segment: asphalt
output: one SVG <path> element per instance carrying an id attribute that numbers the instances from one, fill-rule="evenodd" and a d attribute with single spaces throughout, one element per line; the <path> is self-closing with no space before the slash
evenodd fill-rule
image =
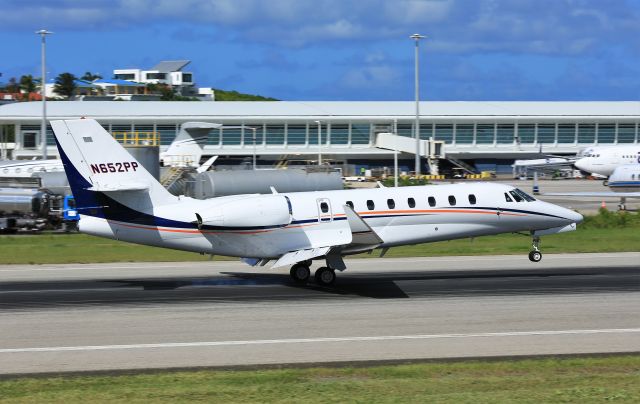
<path id="1" fill-rule="evenodd" d="M 91 264 L 83 265 L 1 266 L 0 276 L 0 374 L 10 374 L 145 369 L 402 360 L 449 358 L 640 352 L 640 253 L 546 255 L 541 263 L 531 264 L 525 256 L 353 259 L 333 287 L 321 287 L 312 282 L 303 287 L 291 282 L 286 271 L 250 268 L 236 262 Z"/>

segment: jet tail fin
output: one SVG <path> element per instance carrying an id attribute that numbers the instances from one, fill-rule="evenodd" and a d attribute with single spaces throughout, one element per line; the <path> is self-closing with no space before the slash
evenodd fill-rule
<path id="1" fill-rule="evenodd" d="M 79 208 L 100 206 L 98 194 L 103 192 L 120 193 L 122 199 L 136 199 L 136 197 L 127 197 L 125 193 L 136 192 L 143 192 L 148 194 L 147 201 L 154 205 L 168 203 L 176 199 L 94 119 L 79 119 L 77 120 L 55 120 L 51 122 L 61 158 L 73 193 Z"/>

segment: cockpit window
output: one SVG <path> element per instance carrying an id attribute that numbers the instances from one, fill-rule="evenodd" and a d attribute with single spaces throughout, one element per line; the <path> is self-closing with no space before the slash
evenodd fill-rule
<path id="1" fill-rule="evenodd" d="M 523 191 L 517 188 L 513 190 L 525 200 L 528 202 L 531 202 L 537 200 Z"/>
<path id="2" fill-rule="evenodd" d="M 504 194 L 505 196 L 505 200 L 508 202 L 513 202 L 512 198 L 510 197 L 508 193 L 505 192 Z"/>
<path id="3" fill-rule="evenodd" d="M 512 196 L 515 201 L 518 202 L 523 202 L 524 200 L 524 198 L 518 194 L 515 190 L 513 190 L 509 192 Z"/>

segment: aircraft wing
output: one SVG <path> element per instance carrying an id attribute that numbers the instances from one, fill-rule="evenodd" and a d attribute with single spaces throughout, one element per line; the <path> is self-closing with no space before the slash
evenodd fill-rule
<path id="1" fill-rule="evenodd" d="M 350 241 L 345 238 L 342 240 L 335 239 L 330 245 L 321 247 L 294 251 L 286 253 L 282 256 L 273 264 L 272 268 L 288 266 L 304 261 L 323 256 L 332 257 L 335 259 L 334 264 L 339 268 L 341 261 L 341 251 L 345 249 L 371 250 L 379 246 L 383 241 L 375 231 L 348 205 L 343 205 L 345 214 L 350 231 Z"/>
<path id="2" fill-rule="evenodd" d="M 273 264 L 271 268 L 276 268 L 285 266 L 289 266 L 297 263 L 318 257 L 326 255 L 331 248 L 332 247 L 321 247 L 319 248 L 314 248 L 294 251 L 287 253 L 282 256 Z"/>
<path id="3" fill-rule="evenodd" d="M 352 234 L 352 241 L 350 245 L 368 245 L 374 247 L 380 245 L 383 241 L 375 231 L 373 231 L 369 225 L 348 205 L 343 206 Z"/>
<path id="4" fill-rule="evenodd" d="M 564 193 L 545 193 L 541 195 L 546 196 L 562 196 L 585 197 L 615 197 L 619 198 L 623 197 L 628 198 L 640 198 L 640 192 L 614 192 L 610 191 L 608 192 L 586 192 Z"/>

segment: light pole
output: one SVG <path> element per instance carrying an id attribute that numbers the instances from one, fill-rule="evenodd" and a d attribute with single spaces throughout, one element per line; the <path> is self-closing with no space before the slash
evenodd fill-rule
<path id="1" fill-rule="evenodd" d="M 42 107 L 41 135 L 42 149 L 42 156 L 43 160 L 47 160 L 47 137 L 46 130 L 47 126 L 46 119 L 46 92 L 45 88 L 46 84 L 46 36 L 54 33 L 43 29 L 40 30 L 35 32 L 36 34 L 41 36 L 41 85 Z"/>
<path id="2" fill-rule="evenodd" d="M 256 128 L 254 127 L 249 127 L 248 129 L 252 130 L 253 134 L 252 133 L 253 139 L 253 169 L 255 172 L 256 168 Z"/>
<path id="3" fill-rule="evenodd" d="M 397 139 L 398 134 L 397 131 L 397 119 L 394 119 L 393 123 L 394 143 L 394 187 L 398 188 L 398 160 Z"/>
<path id="4" fill-rule="evenodd" d="M 320 166 L 322 165 L 321 146 L 321 121 L 319 120 L 314 121 L 318 124 L 318 165 Z"/>
<path id="5" fill-rule="evenodd" d="M 426 37 L 417 33 L 410 36 L 410 38 L 414 40 L 415 44 L 415 107 L 416 111 L 415 118 L 415 130 L 414 128 L 416 142 L 415 165 L 415 173 L 416 177 L 421 174 L 420 163 L 420 128 L 419 113 L 420 115 L 419 106 L 419 40 Z"/>

